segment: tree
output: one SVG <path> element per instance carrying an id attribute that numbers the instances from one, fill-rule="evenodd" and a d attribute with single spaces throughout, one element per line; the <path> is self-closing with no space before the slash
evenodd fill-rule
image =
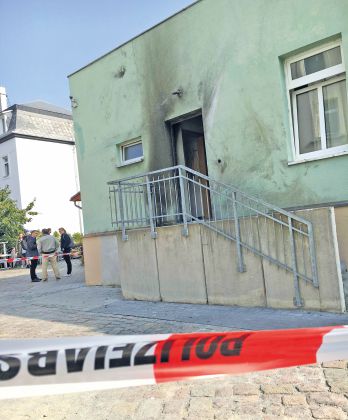
<path id="1" fill-rule="evenodd" d="M 7 247 L 10 248 L 15 246 L 19 234 L 24 231 L 24 225 L 32 220 L 32 216 L 34 216 L 38 213 L 32 210 L 35 204 L 35 200 L 28 204 L 26 208 L 22 209 L 18 209 L 15 201 L 10 197 L 11 190 L 7 187 L 0 190 L 0 242 L 8 242 Z"/>
<path id="2" fill-rule="evenodd" d="M 83 235 L 79 232 L 76 232 L 72 234 L 73 242 L 74 240 L 75 245 L 80 246 L 78 245 L 82 245 L 82 243 Z"/>

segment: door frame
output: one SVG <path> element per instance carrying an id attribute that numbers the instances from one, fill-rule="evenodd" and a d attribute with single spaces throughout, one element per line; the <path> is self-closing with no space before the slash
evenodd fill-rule
<path id="1" fill-rule="evenodd" d="M 165 121 L 165 124 L 169 132 L 171 145 L 172 157 L 172 166 L 177 166 L 178 164 L 177 146 L 176 141 L 176 137 L 174 131 L 174 126 L 184 121 L 192 119 L 196 117 L 201 117 L 202 121 L 204 142 L 206 172 L 206 176 L 209 176 L 208 162 L 207 157 L 206 145 L 205 128 L 202 109 L 201 108 L 196 110 Z M 211 210 L 211 206 L 210 195 L 208 191 L 208 207 L 209 205 L 208 211 L 206 208 L 203 210 L 204 214 L 212 214 Z M 208 180 L 206 185 L 209 185 Z"/>
<path id="2" fill-rule="evenodd" d="M 165 122 L 166 127 L 169 133 L 171 146 L 172 158 L 172 166 L 177 166 L 178 164 L 177 150 L 176 145 L 176 141 L 174 133 L 174 125 L 179 123 L 199 116 L 202 118 L 203 130 L 204 140 L 205 138 L 205 130 L 202 110 L 201 108 L 190 112 L 167 120 Z M 208 172 L 208 164 L 207 166 L 207 174 Z"/>

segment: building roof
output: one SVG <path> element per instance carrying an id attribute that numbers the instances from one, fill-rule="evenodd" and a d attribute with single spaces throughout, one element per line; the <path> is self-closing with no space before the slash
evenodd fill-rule
<path id="1" fill-rule="evenodd" d="M 33 102 L 21 105 L 14 105 L 8 108 L 3 112 L 6 117 L 7 130 L 4 134 L 0 135 L 0 143 L 14 137 L 26 138 L 67 143 L 73 143 L 74 139 L 73 126 L 71 112 L 63 108 L 41 101 Z"/>
<path id="2" fill-rule="evenodd" d="M 63 114 L 66 115 L 72 115 L 71 111 L 68 110 L 64 108 L 60 107 L 57 106 L 41 100 L 36 100 L 38 101 L 35 101 L 23 104 L 21 105 L 31 108 L 33 108 L 41 110 L 46 111 Z"/>
<path id="3" fill-rule="evenodd" d="M 81 195 L 80 191 L 76 193 L 70 198 L 70 200 L 68 201 L 77 202 L 81 201 Z"/>

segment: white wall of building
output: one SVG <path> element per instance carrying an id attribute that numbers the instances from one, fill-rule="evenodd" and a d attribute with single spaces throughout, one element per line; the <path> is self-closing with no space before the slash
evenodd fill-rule
<path id="1" fill-rule="evenodd" d="M 9 185 L 11 192 L 11 198 L 17 201 L 17 206 L 21 209 L 22 201 L 21 203 L 20 187 L 18 173 L 18 168 L 16 148 L 16 143 L 15 139 L 12 139 L 0 144 L 0 188 L 2 189 Z M 5 176 L 3 161 L 3 157 L 8 156 L 9 170 L 9 176 Z"/>
<path id="2" fill-rule="evenodd" d="M 80 210 L 75 207 L 73 203 L 69 201 L 70 197 L 79 191 L 79 186 L 75 150 L 75 146 L 51 142 L 16 138 L 16 144 L 21 197 L 22 208 L 36 198 L 34 210 L 40 213 L 32 219 L 34 220 L 25 226 L 28 230 L 36 228 L 40 229 L 50 227 L 52 231 L 56 230 L 60 227 L 64 227 L 70 233 L 81 231 L 80 214 Z"/>

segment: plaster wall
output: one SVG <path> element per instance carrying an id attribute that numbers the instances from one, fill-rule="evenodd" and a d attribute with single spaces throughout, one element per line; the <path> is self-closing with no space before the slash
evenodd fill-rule
<path id="1" fill-rule="evenodd" d="M 335 214 L 337 230 L 337 236 L 340 256 L 340 260 L 348 267 L 348 206 L 342 207 L 335 208 Z"/>
<path id="2" fill-rule="evenodd" d="M 99 236 L 97 237 L 84 237 L 83 240 L 84 264 L 85 272 L 85 280 L 87 285 L 102 285 L 102 278 L 101 274 L 102 270 L 101 253 L 101 237 Z"/>
<path id="3" fill-rule="evenodd" d="M 303 210 L 295 212 L 298 216 L 302 217 L 308 221 L 312 222 L 313 227 L 319 286 L 319 288 L 314 288 L 311 284 L 301 280 L 299 282 L 301 296 L 304 301 L 305 308 L 317 310 L 332 311 L 345 311 L 345 306 L 343 292 L 343 285 L 339 267 L 339 258 L 337 246 L 336 224 L 334 218 L 334 208 L 320 208 L 316 209 Z M 294 279 L 292 273 L 280 269 L 267 261 L 263 261 L 263 268 L 265 283 L 267 302 L 267 306 L 278 308 L 285 308 L 289 307 L 293 304 L 294 290 Z M 298 266 L 301 267 L 301 247 L 302 245 L 301 240 L 297 237 L 296 245 L 298 261 Z M 280 254 L 282 245 L 280 241 L 274 241 L 271 245 L 271 251 L 278 249 Z M 260 237 L 264 237 L 264 231 L 261 229 Z M 307 263 L 307 270 L 310 270 L 310 264 Z"/>
<path id="4" fill-rule="evenodd" d="M 157 258 L 155 241 L 151 239 L 148 231 L 142 229 L 129 231 L 129 241 L 122 241 L 121 233 L 117 231 L 117 236 L 119 255 L 119 269 L 122 291 L 123 295 L 129 299 L 158 301 L 161 299 L 158 272 Z"/>
<path id="5" fill-rule="evenodd" d="M 187 237 L 182 235 L 182 225 L 161 228 L 155 243 L 156 247 L 158 274 L 160 286 L 161 299 L 164 301 L 171 301 L 187 303 L 207 303 L 208 296 L 207 295 L 203 255 L 201 243 L 201 229 L 199 225 L 192 225 L 190 228 L 190 233 Z"/>
<path id="6" fill-rule="evenodd" d="M 265 284 L 262 268 L 262 259 L 243 249 L 243 258 L 246 271 L 241 273 L 238 269 L 237 249 L 235 243 L 212 231 L 201 227 L 202 247 L 204 258 L 204 269 L 207 287 L 208 301 L 211 304 L 218 304 L 248 306 L 266 306 Z M 243 238 L 245 231 L 245 226 L 241 222 L 241 234 Z M 256 230 L 256 224 L 254 223 L 252 228 Z"/>
<path id="7" fill-rule="evenodd" d="M 293 157 L 287 93 L 284 78 L 283 61 L 287 56 L 341 35 L 343 55 L 348 59 L 348 3 L 340 0 L 307 0 L 303 2 L 295 0 L 202 0 L 178 14 L 70 76 L 70 90 L 78 104 L 73 113 L 84 209 L 85 228 L 87 233 L 110 230 L 107 181 L 173 165 L 169 133 L 165 122 L 201 108 L 204 124 L 209 175 L 282 207 L 288 207 L 348 200 L 348 191 L 345 180 L 348 155 L 288 166 Z M 144 161 L 133 165 L 118 168 L 117 144 L 139 136 L 143 139 Z M 181 98 L 171 93 L 180 87 L 184 90 Z"/>
<path id="8" fill-rule="evenodd" d="M 83 238 L 84 256 L 85 273 L 86 285 L 120 286 L 119 263 L 118 254 L 117 239 L 116 234 L 107 234 L 109 235 L 92 236 L 90 237 L 86 236 Z"/>
<path id="9" fill-rule="evenodd" d="M 57 230 L 62 226 L 70 233 L 81 231 L 79 216 L 79 210 L 69 200 L 79 189 L 79 185 L 74 146 L 50 142 L 16 138 L 16 142 L 18 166 L 18 175 L 20 186 L 22 208 L 36 198 L 34 210 L 38 212 L 31 222 L 26 225 L 27 229 L 51 227 L 52 231 Z"/>
<path id="10" fill-rule="evenodd" d="M 18 206 L 21 207 L 22 204 L 20 186 L 18 172 L 18 164 L 17 157 L 16 142 L 14 138 L 0 144 L 0 188 L 2 189 L 9 185 L 11 192 L 11 198 L 16 201 Z M 10 172 L 9 176 L 5 177 L 2 158 L 5 156 L 8 156 L 9 162 L 9 168 Z"/>

